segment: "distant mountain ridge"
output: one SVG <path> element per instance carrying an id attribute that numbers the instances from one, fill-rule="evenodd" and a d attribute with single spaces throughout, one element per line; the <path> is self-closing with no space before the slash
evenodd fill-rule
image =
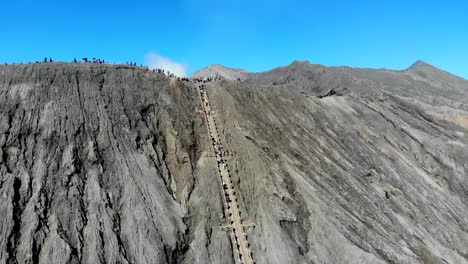
<path id="1" fill-rule="evenodd" d="M 213 77 L 218 75 L 233 80 L 240 78 L 246 84 L 258 86 L 286 86 L 307 95 L 322 97 L 332 94 L 341 95 L 351 93 L 363 93 L 369 95 L 378 96 L 384 93 L 390 93 L 405 98 L 418 98 L 418 105 L 439 119 L 447 120 L 463 127 L 468 127 L 468 121 L 465 113 L 468 109 L 468 81 L 460 77 L 438 68 L 426 62 L 419 60 L 405 69 L 401 70 L 362 68 L 354 68 L 346 66 L 335 66 L 329 67 L 318 64 L 312 64 L 308 61 L 295 60 L 288 65 L 278 67 L 268 71 L 256 73 L 252 73 L 239 69 L 233 69 L 217 64 L 202 69 L 193 74 L 192 77 Z"/>
<path id="2" fill-rule="evenodd" d="M 422 60 L 418 60 L 408 67 L 408 68 L 400 70 L 396 70 L 384 68 L 361 68 L 345 66 L 326 66 L 319 64 L 313 64 L 306 60 L 295 60 L 288 65 L 281 66 L 262 72 L 248 72 L 247 70 L 241 69 L 232 68 L 219 64 L 214 64 L 203 68 L 193 73 L 191 77 L 195 78 L 204 77 L 210 77 L 221 76 L 227 79 L 236 80 L 234 79 L 240 78 L 243 80 L 248 79 L 253 76 L 270 73 L 276 73 L 282 70 L 299 68 L 301 67 L 316 68 L 343 69 L 366 70 L 397 72 L 424 70 L 441 71 L 465 80 L 464 78 L 438 68 Z"/>

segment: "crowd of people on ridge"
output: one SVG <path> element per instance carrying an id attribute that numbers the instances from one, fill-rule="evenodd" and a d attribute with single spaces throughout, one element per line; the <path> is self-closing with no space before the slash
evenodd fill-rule
<path id="1" fill-rule="evenodd" d="M 207 83 L 209 82 L 222 80 L 225 78 L 217 73 L 214 77 L 197 78 L 193 78 L 181 77 L 175 75 L 175 74 L 163 69 L 159 68 L 154 68 L 156 69 L 151 69 L 152 72 L 164 75 L 171 78 L 175 78 L 179 81 L 188 82 L 192 81 L 194 83 Z M 89 59 L 88 57 L 83 57 L 81 60 L 73 59 L 72 63 L 87 63 L 102 64 L 106 64 L 106 61 L 104 59 L 96 58 Z M 150 68 L 141 64 L 138 66 L 136 62 L 132 61 L 128 61 L 124 64 L 134 67 L 138 67 L 148 70 L 150 70 Z M 52 63 L 55 62 L 51 57 L 45 57 L 42 63 Z M 240 82 L 242 80 L 239 78 L 235 79 Z M 37 64 L 41 63 L 40 61 L 34 62 Z M 4 63 L 4 65 L 8 65 L 8 63 Z"/>

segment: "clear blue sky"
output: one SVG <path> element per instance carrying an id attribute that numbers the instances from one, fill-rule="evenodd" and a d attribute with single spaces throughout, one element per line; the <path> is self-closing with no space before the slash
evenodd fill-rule
<path id="1" fill-rule="evenodd" d="M 45 55 L 60 60 L 71 60 L 75 57 L 99 57 L 111 61 L 125 62 L 129 60 L 144 63 L 146 54 L 153 52 L 175 61 L 188 63 L 190 73 L 207 65 L 217 63 L 232 67 L 244 68 L 250 71 L 262 71 L 288 64 L 296 59 L 327 65 L 344 65 L 360 67 L 403 69 L 419 59 L 468 79 L 468 0 L 425 1 L 397 0 L 353 1 L 314 0 L 306 1 L 205 0 L 201 1 L 190 0 L 154 1 L 60 0 L 50 1 L 16 0 L 1 2 L 0 62 L 19 62 L 41 60 Z"/>

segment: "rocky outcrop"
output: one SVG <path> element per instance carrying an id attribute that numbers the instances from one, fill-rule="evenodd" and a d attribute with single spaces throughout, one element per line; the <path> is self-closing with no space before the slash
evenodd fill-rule
<path id="1" fill-rule="evenodd" d="M 468 263 L 468 131 L 464 121 L 468 115 L 468 82 L 420 61 L 405 71 L 359 69 L 313 65 L 306 62 L 296 62 L 288 66 L 257 74 L 248 74 L 243 82 L 224 80 L 208 83 L 207 87 L 218 130 L 224 145 L 232 154 L 228 161 L 243 218 L 256 224 L 245 231 L 256 263 Z M 141 68 L 113 65 L 47 63 L 28 65 L 0 66 L 0 158 L 0 263 L 234 263 L 229 235 L 221 228 L 224 222 L 216 165 L 211 153 L 210 142 L 195 86 L 189 82 L 180 82 Z"/>

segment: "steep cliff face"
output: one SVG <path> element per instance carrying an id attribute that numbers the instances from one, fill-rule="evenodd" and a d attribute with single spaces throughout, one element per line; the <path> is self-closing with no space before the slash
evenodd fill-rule
<path id="1" fill-rule="evenodd" d="M 200 179 L 195 187 L 196 175 L 200 170 L 208 176 L 216 171 L 198 163 L 202 153 L 204 136 L 201 118 L 193 115 L 194 102 L 190 88 L 149 71 L 121 66 L 100 66 L 89 64 L 38 64 L 32 65 L 0 67 L 0 170 L 1 216 L 0 263 L 175 263 L 190 255 L 195 259 L 201 258 L 203 262 L 212 258 L 214 262 L 229 252 L 230 246 L 220 230 L 210 231 L 206 223 L 215 222 L 218 227 L 220 210 L 217 188 Z M 211 246 L 211 252 L 200 257 L 207 249 L 193 251 L 188 245 L 204 241 Z M 187 201 L 192 198 L 195 208 L 191 211 L 199 217 L 189 218 Z"/>
<path id="2" fill-rule="evenodd" d="M 245 74 L 245 82 L 223 80 L 206 84 L 223 144 L 232 154 L 228 161 L 244 219 L 257 224 L 246 231 L 256 263 L 468 263 L 468 132 L 466 124 L 468 109 L 468 82 L 421 62 L 404 71 L 339 68 L 328 68 L 297 61 L 290 66 L 259 74 Z M 217 172 L 196 86 L 189 82 L 180 82 L 140 68 L 112 65 L 49 63 L 0 67 L 0 263 L 234 263 L 229 235 L 221 228 L 224 222 Z"/>

